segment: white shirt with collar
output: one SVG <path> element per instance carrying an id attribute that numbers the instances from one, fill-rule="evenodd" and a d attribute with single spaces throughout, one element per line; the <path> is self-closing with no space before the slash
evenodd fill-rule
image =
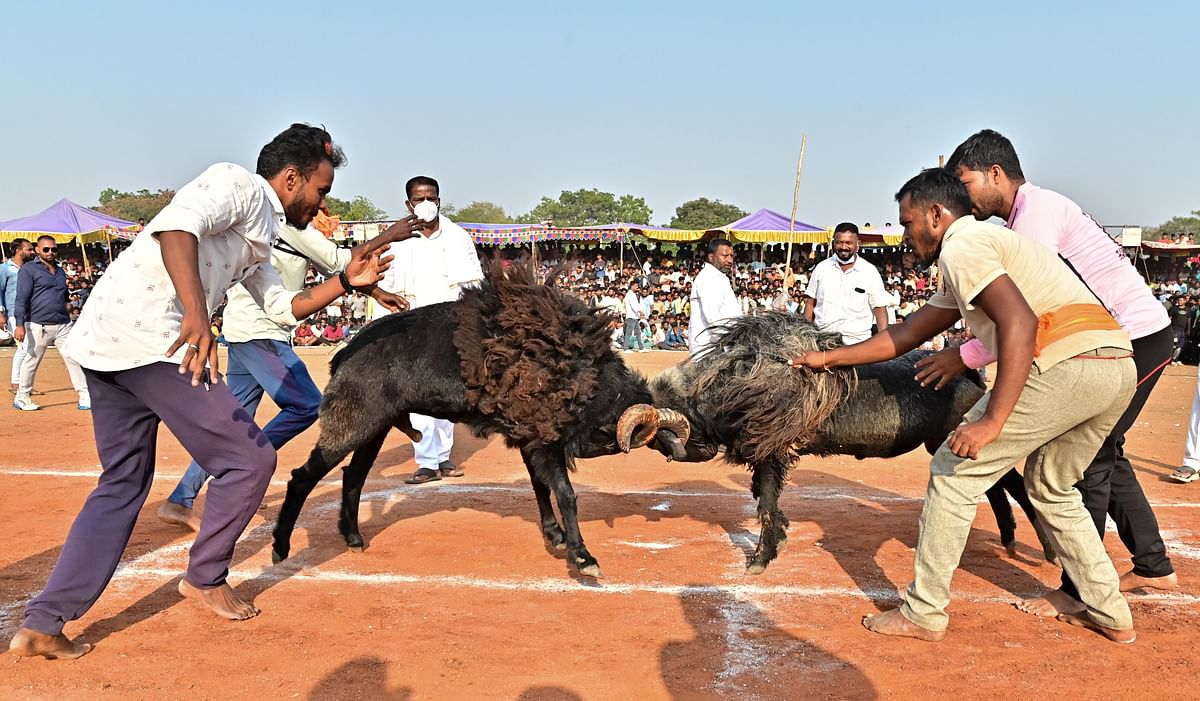
<path id="1" fill-rule="evenodd" d="M 271 247 L 286 216 L 277 194 L 264 179 L 233 163 L 218 163 L 179 190 L 170 203 L 148 223 L 129 248 L 108 269 L 96 285 L 72 331 L 67 352 L 83 367 L 97 371 L 121 371 L 160 362 L 180 363 L 188 348 L 184 345 L 170 358 L 165 353 L 178 337 L 184 311 L 163 262 L 157 232 L 180 230 L 197 236 L 199 275 L 209 312 L 215 309 L 232 286 L 240 282 L 273 322 L 290 326 L 297 323 L 290 308 L 296 293 L 285 288 L 270 262 Z"/>
<path id="2" fill-rule="evenodd" d="M 887 308 L 890 299 L 885 290 L 878 269 L 859 254 L 850 270 L 843 270 L 834 255 L 816 265 L 804 295 L 816 300 L 814 311 L 814 323 L 820 330 L 863 339 L 869 334 L 874 320 L 873 308 Z"/>
<path id="3" fill-rule="evenodd" d="M 286 289 L 293 291 L 302 291 L 310 260 L 320 274 L 328 278 L 346 269 L 352 257 L 350 249 L 342 248 L 311 226 L 302 231 L 285 223 L 279 230 L 277 241 L 271 255 L 271 262 Z M 238 284 L 229 290 L 223 318 L 222 334 L 227 342 L 245 342 L 261 339 L 291 342 L 293 325 L 281 325 L 272 321 L 242 284 Z"/>
<path id="4" fill-rule="evenodd" d="M 712 264 L 706 263 L 693 282 L 690 295 L 689 350 L 690 357 L 695 358 L 701 353 L 710 341 L 709 329 L 718 324 L 742 315 L 743 308 L 733 290 L 729 277 Z"/>
<path id="5" fill-rule="evenodd" d="M 466 231 L 445 217 L 439 215 L 438 229 L 429 236 L 422 235 L 390 244 L 387 254 L 393 255 L 394 259 L 379 284 L 379 288 L 406 298 L 412 309 L 439 303 L 457 300 L 463 288 L 484 279 L 482 269 L 472 238 Z M 376 303 L 373 308 L 372 320 L 389 315 L 391 311 Z"/>
<path id="6" fill-rule="evenodd" d="M 644 313 L 641 300 L 635 291 L 631 289 L 627 291 L 623 301 L 624 313 L 625 320 L 636 320 L 641 318 Z"/>

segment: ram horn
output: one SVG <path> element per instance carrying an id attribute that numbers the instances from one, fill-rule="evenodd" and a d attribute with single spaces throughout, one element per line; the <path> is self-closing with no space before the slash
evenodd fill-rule
<path id="1" fill-rule="evenodd" d="M 679 439 L 681 443 L 686 444 L 689 439 L 691 431 L 690 423 L 687 417 L 680 412 L 670 409 L 659 409 L 657 413 L 659 422 L 658 425 L 659 430 L 668 430 L 675 434 Z"/>
<path id="2" fill-rule="evenodd" d="M 623 452 L 628 453 L 634 448 L 642 447 L 649 443 L 655 436 L 660 424 L 659 412 L 654 406 L 647 404 L 636 404 L 627 408 L 622 414 L 617 423 L 617 442 L 619 447 Z"/>

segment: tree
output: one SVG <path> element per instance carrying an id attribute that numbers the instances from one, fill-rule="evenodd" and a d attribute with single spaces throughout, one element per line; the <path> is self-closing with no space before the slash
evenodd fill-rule
<path id="1" fill-rule="evenodd" d="M 551 220 L 558 226 L 593 226 L 623 222 L 648 225 L 652 212 L 644 198 L 624 194 L 618 199 L 614 194 L 593 189 L 581 189 L 576 191 L 562 191 L 557 200 L 546 197 L 523 219 L 533 222 Z"/>
<path id="2" fill-rule="evenodd" d="M 349 201 L 330 196 L 326 196 L 326 202 L 332 216 L 337 217 L 344 221 L 370 221 L 387 219 L 388 215 L 386 211 L 380 208 L 367 198 L 360 195 Z"/>
<path id="3" fill-rule="evenodd" d="M 114 188 L 106 188 L 100 193 L 98 205 L 95 210 L 107 215 L 134 222 L 141 220 L 149 221 L 163 209 L 175 195 L 175 191 L 168 189 L 161 189 L 154 193 L 145 188 L 134 193 L 120 191 Z"/>
<path id="4" fill-rule="evenodd" d="M 1163 234 L 1172 234 L 1188 232 L 1195 234 L 1200 234 L 1200 210 L 1193 210 L 1190 216 L 1177 216 L 1157 226 L 1144 229 L 1143 234 L 1143 240 L 1156 241 Z"/>
<path id="5" fill-rule="evenodd" d="M 669 226 L 676 229 L 698 230 L 713 229 L 735 221 L 748 214 L 735 205 L 724 203 L 717 199 L 712 200 L 702 197 L 685 202 L 676 208 L 674 217 L 670 222 Z"/>
<path id="6" fill-rule="evenodd" d="M 442 212 L 446 217 L 456 222 L 499 224 L 505 224 L 514 223 L 514 219 L 507 215 L 502 206 L 488 201 L 473 201 L 468 205 L 460 209 L 448 204 L 443 205 Z"/>

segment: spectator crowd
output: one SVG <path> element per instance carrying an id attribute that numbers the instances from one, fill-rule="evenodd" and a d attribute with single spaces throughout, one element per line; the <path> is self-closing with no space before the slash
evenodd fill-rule
<path id="1" fill-rule="evenodd" d="M 681 245 L 671 254 L 635 246 L 626 248 L 623 262 L 618 247 L 561 250 L 543 243 L 538 266 L 543 277 L 559 268 L 559 284 L 595 309 L 612 311 L 614 347 L 629 349 L 623 326 L 626 299 L 636 281 L 636 298 L 641 310 L 637 349 L 688 350 L 691 282 L 704 264 L 703 256 L 689 245 Z M 733 287 L 744 315 L 771 310 L 801 313 L 812 268 L 828 254 L 827 246 L 799 246 L 791 268 L 792 279 L 785 293 L 783 252 L 738 246 L 732 278 Z M 1178 259 L 1167 269 L 1148 272 L 1148 284 L 1170 314 L 1177 342 L 1176 362 L 1200 363 L 1200 261 Z M 890 325 L 915 312 L 927 301 L 938 283 L 936 265 L 926 270 L 916 264 L 911 254 L 899 247 L 865 247 L 861 256 L 878 268 L 891 302 L 886 309 Z M 359 293 L 345 295 L 296 327 L 293 341 L 296 346 L 335 346 L 349 339 L 368 322 L 374 301 Z M 72 320 L 78 315 L 105 266 L 103 250 L 89 251 L 88 264 L 83 264 L 77 248 L 65 246 L 62 265 L 67 277 Z M 529 249 L 479 247 L 485 266 L 493 259 L 528 256 Z M 964 329 L 953 329 L 929 344 L 933 350 L 963 342 Z M 1164 242 L 1192 245 L 1191 233 L 1162 237 Z M 220 337 L 221 312 L 219 308 L 213 318 L 213 332 Z M 306 284 L 319 284 L 323 278 L 310 268 Z"/>

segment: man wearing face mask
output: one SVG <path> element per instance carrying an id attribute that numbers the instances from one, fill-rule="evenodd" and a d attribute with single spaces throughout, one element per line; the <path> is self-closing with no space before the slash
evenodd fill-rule
<path id="1" fill-rule="evenodd" d="M 418 219 L 421 235 L 391 245 L 389 251 L 394 257 L 392 265 L 379 284 L 381 288 L 405 298 L 412 309 L 439 303 L 457 300 L 463 288 L 477 283 L 484 278 L 472 237 L 456 224 L 440 214 L 440 190 L 436 179 L 418 175 L 406 183 L 407 207 Z M 453 442 L 453 422 L 417 414 L 410 414 L 411 425 L 422 434 L 422 440 L 413 444 L 418 469 L 406 482 L 410 484 L 421 484 L 447 477 L 463 476 L 463 472 L 450 459 Z M 376 305 L 372 319 L 384 317 L 388 312 Z"/>
<path id="2" fill-rule="evenodd" d="M 887 327 L 887 306 L 890 298 L 884 290 L 882 280 L 876 267 L 859 255 L 859 228 L 853 223 L 845 222 L 836 226 L 832 243 L 833 255 L 815 266 L 805 294 L 805 319 L 814 323 L 823 331 L 840 333 L 846 344 L 862 342 L 871 336 L 872 322 L 880 332 Z"/>

